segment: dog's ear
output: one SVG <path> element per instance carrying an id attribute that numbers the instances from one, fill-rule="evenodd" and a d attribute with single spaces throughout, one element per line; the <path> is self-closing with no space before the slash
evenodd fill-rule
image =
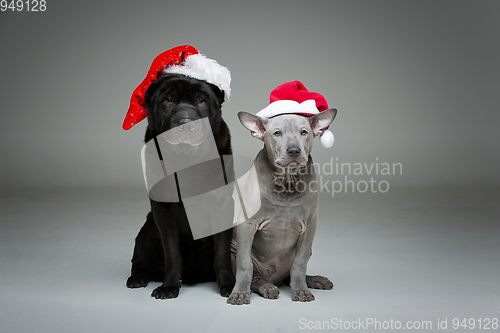
<path id="1" fill-rule="evenodd" d="M 253 136 L 257 138 L 262 140 L 265 132 L 265 125 L 268 119 L 264 119 L 252 114 L 245 112 L 238 112 L 239 119 L 243 126 L 249 130 Z"/>
<path id="2" fill-rule="evenodd" d="M 225 97 L 224 92 L 214 85 L 209 83 L 209 85 L 212 91 L 217 98 L 217 100 L 221 106 L 224 103 L 225 99 Z"/>
<path id="3" fill-rule="evenodd" d="M 321 135 L 328 126 L 332 123 L 335 118 L 337 114 L 337 109 L 333 108 L 332 108 L 315 115 L 315 116 L 309 118 L 311 126 L 311 128 L 315 136 L 320 135 Z"/>

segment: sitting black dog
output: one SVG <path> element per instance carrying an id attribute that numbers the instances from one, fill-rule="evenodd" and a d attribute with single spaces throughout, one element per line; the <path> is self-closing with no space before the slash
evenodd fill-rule
<path id="1" fill-rule="evenodd" d="M 179 202 L 161 202 L 150 200 L 151 210 L 144 225 L 137 236 L 133 255 L 131 275 L 127 281 L 127 287 L 132 288 L 145 287 L 149 281 L 158 281 L 164 283 L 153 291 L 152 296 L 158 299 L 174 298 L 178 296 L 181 283 L 190 284 L 211 281 L 217 281 L 222 296 L 228 297 L 234 285 L 234 277 L 231 269 L 230 246 L 232 234 L 231 229 L 203 238 L 194 240 L 183 203 Z M 147 90 L 145 96 L 148 124 L 144 142 L 152 140 L 160 134 L 181 125 L 207 117 L 211 127 L 219 155 L 231 155 L 231 148 L 229 128 L 222 118 L 221 109 L 225 96 L 223 91 L 211 83 L 184 75 L 167 73 L 161 75 Z M 188 154 L 193 147 L 188 144 L 180 143 Z"/>

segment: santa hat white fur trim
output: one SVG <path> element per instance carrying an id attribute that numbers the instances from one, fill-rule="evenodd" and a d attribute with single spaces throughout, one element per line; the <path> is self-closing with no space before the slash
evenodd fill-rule
<path id="1" fill-rule="evenodd" d="M 216 61 L 208 58 L 202 54 L 193 54 L 185 58 L 183 64 L 170 66 L 163 70 L 164 73 L 172 73 L 181 74 L 213 84 L 224 92 L 226 99 L 229 99 L 231 90 L 230 87 L 231 80 L 230 71 L 225 67 L 221 65 Z"/>
<path id="2" fill-rule="evenodd" d="M 258 112 L 256 115 L 263 118 L 268 118 L 279 115 L 284 114 L 291 114 L 295 113 L 300 114 L 302 113 L 315 115 L 319 113 L 319 111 L 316 107 L 315 100 L 307 100 L 301 103 L 291 100 L 279 100 L 270 104 L 265 108 Z"/>
<path id="3" fill-rule="evenodd" d="M 315 115 L 321 113 L 316 107 L 316 100 L 307 100 L 301 103 L 291 100 L 278 100 L 268 105 L 266 108 L 265 108 L 258 112 L 256 115 L 262 118 L 269 118 L 280 115 L 289 114 L 308 114 Z M 320 141 L 325 148 L 328 148 L 332 146 L 334 142 L 334 136 L 332 132 L 328 129 L 323 131 L 320 137 Z"/>

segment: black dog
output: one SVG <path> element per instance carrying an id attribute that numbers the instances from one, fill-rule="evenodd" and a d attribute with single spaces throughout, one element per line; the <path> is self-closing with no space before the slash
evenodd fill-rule
<path id="1" fill-rule="evenodd" d="M 158 281 L 164 283 L 153 291 L 152 296 L 158 299 L 174 298 L 178 296 L 180 283 L 190 284 L 211 281 L 217 281 L 222 296 L 228 297 L 234 285 L 234 277 L 231 269 L 230 244 L 233 230 L 229 229 L 209 237 L 194 240 L 190 228 L 183 203 L 168 203 L 151 200 L 151 210 L 144 225 L 136 238 L 132 262 L 131 276 L 127 279 L 127 287 L 132 288 L 145 287 L 149 281 Z M 195 120 L 208 117 L 216 143 L 219 155 L 231 155 L 230 131 L 221 114 L 221 106 L 224 101 L 224 93 L 215 85 L 180 74 L 167 74 L 161 77 L 148 88 L 145 96 L 148 124 L 144 142 L 151 140 L 163 132 Z"/>

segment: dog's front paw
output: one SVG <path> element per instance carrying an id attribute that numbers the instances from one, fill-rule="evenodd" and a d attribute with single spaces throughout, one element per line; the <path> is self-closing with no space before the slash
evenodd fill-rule
<path id="1" fill-rule="evenodd" d="M 127 279 L 127 283 L 126 284 L 128 288 L 135 288 L 146 287 L 148 283 L 148 279 L 145 277 L 141 275 L 132 275 Z"/>
<path id="2" fill-rule="evenodd" d="M 327 290 L 331 290 L 332 289 L 334 285 L 328 278 L 322 276 L 316 275 L 318 276 L 306 276 L 306 278 L 307 286 L 310 288 Z"/>
<path id="3" fill-rule="evenodd" d="M 167 287 L 161 286 L 155 289 L 154 289 L 151 295 L 151 296 L 156 298 L 157 299 L 166 299 L 177 298 L 179 293 L 179 287 L 177 286 L 171 286 Z"/>
<path id="4" fill-rule="evenodd" d="M 219 273 L 218 278 L 217 278 L 219 290 L 222 297 L 228 297 L 233 289 L 235 285 L 235 280 L 231 272 L 227 272 L 227 274 L 223 274 Z"/>
<path id="5" fill-rule="evenodd" d="M 277 299 L 279 295 L 279 291 L 278 287 L 271 283 L 266 283 L 264 284 L 258 288 L 259 293 L 265 298 L 270 299 Z"/>
<path id="6" fill-rule="evenodd" d="M 222 297 L 229 297 L 233 288 L 233 286 L 229 286 L 221 285 L 220 288 L 220 292 Z"/>
<path id="7" fill-rule="evenodd" d="M 313 294 L 306 288 L 304 289 L 295 289 L 297 290 L 292 289 L 292 301 L 309 302 L 314 300 L 315 298 Z"/>
<path id="8" fill-rule="evenodd" d="M 250 292 L 237 292 L 233 291 L 229 296 L 227 302 L 229 304 L 235 305 L 250 304 Z"/>

